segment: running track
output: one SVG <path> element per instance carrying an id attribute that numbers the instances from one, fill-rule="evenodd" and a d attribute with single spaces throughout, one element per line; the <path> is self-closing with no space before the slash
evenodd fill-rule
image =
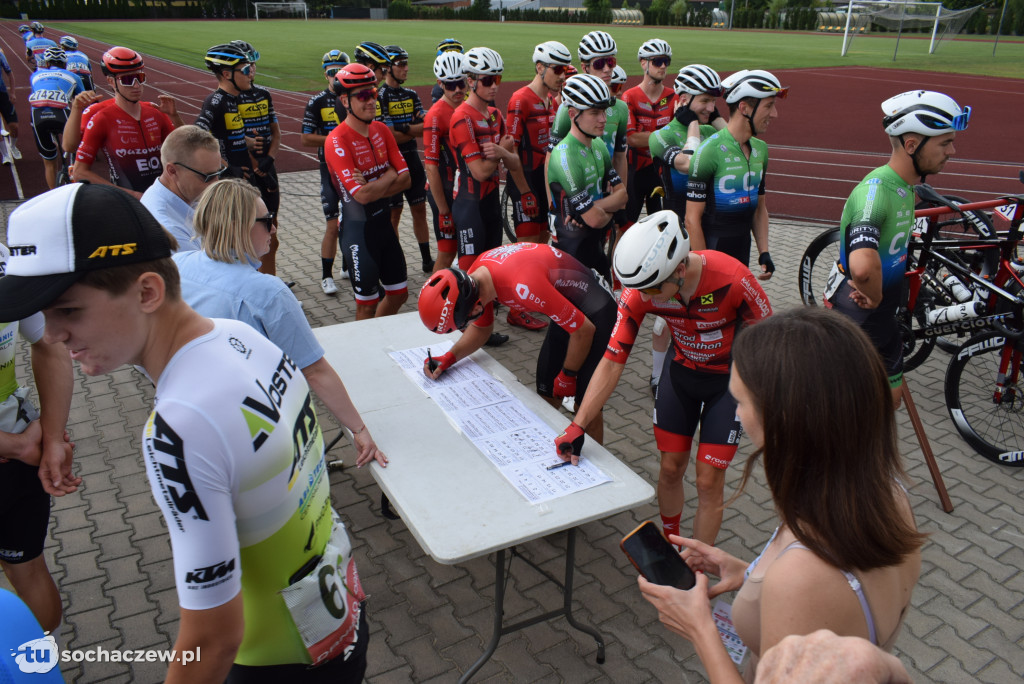
<path id="1" fill-rule="evenodd" d="M 970 130 L 958 136 L 956 157 L 948 163 L 942 174 L 929 179 L 940 191 L 974 200 L 1024 191 L 1016 176 L 1024 166 L 1020 153 L 1019 132 L 1014 130 L 1012 112 L 1024 110 L 1024 80 L 855 67 L 795 69 L 775 72 L 791 89 L 789 98 L 779 104 L 780 116 L 763 136 L 769 145 L 768 207 L 772 215 L 836 223 L 851 187 L 871 169 L 884 163 L 888 156 L 888 143 L 881 131 L 879 102 L 894 94 L 916 88 L 939 90 L 974 108 Z M 0 23 L 0 42 L 16 75 L 16 102 L 21 126 L 19 146 L 25 156 L 16 169 L 27 198 L 45 190 L 41 163 L 32 141 L 27 102 L 29 71 L 22 59 L 23 43 L 16 31 L 17 22 Z M 194 121 L 204 97 L 216 87 L 213 76 L 205 70 L 147 56 L 147 94 L 167 93 L 176 97 L 179 111 L 186 122 Z M 283 134 L 278 166 L 283 172 L 317 168 L 315 151 L 300 145 L 301 120 L 309 94 L 271 89 Z M 11 166 L 0 170 L 0 199 L 16 199 Z M 108 45 L 80 36 L 80 45 L 96 65 Z M 520 84 L 504 83 L 498 100 L 503 103 Z M 417 88 L 425 103 L 429 103 L 429 87 Z M 102 81 L 98 67 L 94 66 L 95 75 Z M 639 82 L 634 75 L 628 85 Z"/>

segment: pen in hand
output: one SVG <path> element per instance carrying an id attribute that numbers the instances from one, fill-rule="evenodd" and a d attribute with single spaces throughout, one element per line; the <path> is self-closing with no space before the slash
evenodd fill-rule
<path id="1" fill-rule="evenodd" d="M 438 362 L 434 361 L 431 353 L 430 348 L 427 348 L 428 364 L 428 369 L 431 373 L 439 366 Z"/>
<path id="2" fill-rule="evenodd" d="M 560 468 L 567 466 L 572 465 L 571 461 L 566 461 L 557 464 L 551 465 L 546 467 L 546 470 L 552 470 Z"/>

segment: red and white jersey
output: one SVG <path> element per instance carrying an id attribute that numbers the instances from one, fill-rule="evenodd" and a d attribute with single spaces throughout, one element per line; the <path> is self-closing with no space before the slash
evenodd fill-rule
<path id="1" fill-rule="evenodd" d="M 482 113 L 466 102 L 455 109 L 451 118 L 449 138 L 458 164 L 460 179 L 458 193 L 465 192 L 480 199 L 498 189 L 499 175 L 497 168 L 488 180 L 480 182 L 474 179 L 468 165 L 470 161 L 482 159 L 482 143 L 487 142 L 498 144 L 506 131 L 504 121 L 499 111 L 493 107 L 488 107 L 486 115 Z"/>
<path id="2" fill-rule="evenodd" d="M 450 187 L 454 182 L 456 164 L 449 139 L 450 121 L 456 109 L 446 99 L 442 98 L 432 105 L 425 117 L 423 124 L 423 138 L 424 164 L 438 167 L 443 183 Z"/>
<path id="3" fill-rule="evenodd" d="M 515 92 L 509 101 L 506 122 L 508 133 L 515 141 L 517 153 L 523 163 L 524 171 L 536 169 L 544 163 L 550 140 L 550 133 L 556 109 L 550 98 L 542 99 L 527 85 Z"/>
<path id="4" fill-rule="evenodd" d="M 100 149 L 105 151 L 110 167 L 110 179 L 113 184 L 143 193 L 162 172 L 160 150 L 164 139 L 174 128 L 170 118 L 150 103 L 141 102 L 141 117 L 137 120 L 118 106 L 107 106 L 91 117 L 86 125 L 82 140 L 76 154 L 76 161 L 93 164 Z"/>
<path id="5" fill-rule="evenodd" d="M 652 103 L 639 85 L 625 91 L 621 99 L 628 105 L 629 115 L 627 130 L 627 135 L 640 132 L 654 132 L 668 124 L 673 118 L 676 96 L 673 89 L 663 86 L 661 96 Z M 629 147 L 629 164 L 637 170 L 642 169 L 654 163 L 648 148 L 637 148 Z"/>
<path id="6" fill-rule="evenodd" d="M 354 198 L 364 184 L 380 178 L 391 167 L 399 174 L 408 173 L 408 167 L 389 128 L 378 120 L 368 124 L 368 136 L 363 136 L 343 121 L 329 133 L 325 142 L 325 156 L 332 180 L 344 204 L 343 217 L 349 206 L 359 205 Z M 373 203 L 373 208 L 367 207 L 367 214 L 375 212 L 379 203 L 387 203 L 388 197 Z M 356 175 L 357 170 L 362 177 L 361 182 Z"/>

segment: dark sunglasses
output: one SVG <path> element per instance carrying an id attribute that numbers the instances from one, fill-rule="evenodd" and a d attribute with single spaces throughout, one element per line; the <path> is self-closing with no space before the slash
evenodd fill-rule
<path id="1" fill-rule="evenodd" d="M 327 77 L 332 78 L 336 76 L 340 71 L 342 67 L 331 67 L 324 70 Z"/>
<path id="2" fill-rule="evenodd" d="M 186 169 L 192 172 L 201 178 L 202 178 L 204 183 L 209 183 L 223 175 L 228 170 L 228 166 L 224 166 L 218 170 L 212 173 L 204 173 L 192 168 L 184 163 L 176 162 L 171 163 L 175 165 Z"/>
<path id="3" fill-rule="evenodd" d="M 592 60 L 590 64 L 593 69 L 599 71 L 606 69 L 604 68 L 614 69 L 617 64 L 617 59 L 613 56 L 609 57 L 603 57 Z"/>
<path id="4" fill-rule="evenodd" d="M 666 56 L 661 56 L 650 59 L 652 65 L 659 68 L 671 65 L 671 58 Z"/>
<path id="5" fill-rule="evenodd" d="M 261 217 L 257 217 L 254 222 L 259 223 L 263 223 L 265 228 L 268 232 L 272 230 L 275 214 L 272 212 L 270 212 L 266 215 Z"/>
<path id="6" fill-rule="evenodd" d="M 547 67 L 553 71 L 557 75 L 562 75 L 566 72 L 568 68 L 566 65 L 556 64 L 548 64 Z"/>
<path id="7" fill-rule="evenodd" d="M 141 72 L 137 73 L 117 75 L 117 80 L 120 84 L 126 87 L 131 87 L 137 84 L 144 84 L 146 81 L 146 74 Z"/>
<path id="8" fill-rule="evenodd" d="M 376 99 L 377 94 L 374 89 L 367 89 L 352 93 L 349 93 L 350 98 L 354 98 L 358 101 L 365 102 Z"/>
<path id="9" fill-rule="evenodd" d="M 408 67 L 409 64 L 407 60 L 403 60 L 401 61 L 395 62 L 391 65 L 394 67 L 400 68 L 404 68 Z"/>
<path id="10" fill-rule="evenodd" d="M 443 82 L 443 86 L 445 90 L 450 91 L 454 91 L 464 89 L 466 88 L 466 79 L 461 79 L 456 81 L 447 81 Z"/>
<path id="11" fill-rule="evenodd" d="M 501 83 L 502 77 L 501 75 L 487 75 L 485 76 L 479 76 L 477 79 L 479 83 L 485 87 L 490 87 Z"/>

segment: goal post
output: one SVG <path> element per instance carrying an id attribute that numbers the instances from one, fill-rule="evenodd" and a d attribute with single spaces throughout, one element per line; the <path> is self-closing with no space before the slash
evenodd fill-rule
<path id="1" fill-rule="evenodd" d="M 909 0 L 850 0 L 846 9 L 845 25 L 841 56 L 846 56 L 853 37 L 859 33 L 865 33 L 872 25 L 896 33 L 898 51 L 899 39 L 906 30 L 928 30 L 931 35 L 928 53 L 933 54 L 944 38 L 958 35 L 972 15 L 980 9 L 981 5 L 961 10 L 951 10 L 943 7 L 942 2 Z"/>
<path id="2" fill-rule="evenodd" d="M 255 9 L 255 18 L 258 22 L 261 17 L 265 19 L 276 18 L 302 18 L 308 21 L 308 11 L 306 2 L 252 2 Z"/>

